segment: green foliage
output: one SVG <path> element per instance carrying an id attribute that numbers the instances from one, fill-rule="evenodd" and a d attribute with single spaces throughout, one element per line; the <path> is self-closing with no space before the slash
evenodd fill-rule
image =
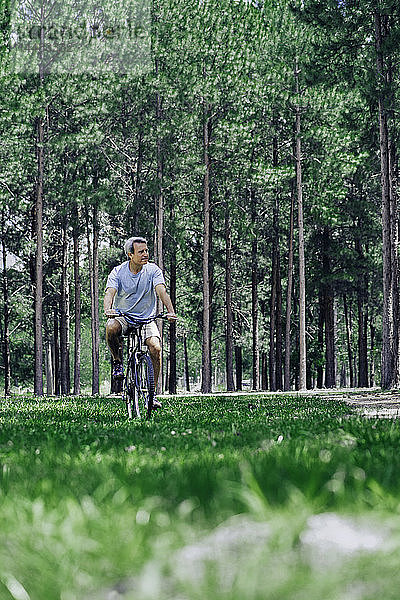
<path id="1" fill-rule="evenodd" d="M 73 315 L 72 230 L 77 227 L 81 254 L 83 329 L 88 332 L 90 319 L 87 232 L 91 241 L 93 209 L 98 210 L 100 230 L 100 291 L 110 268 L 124 258 L 120 250 L 126 238 L 135 233 L 147 236 L 152 252 L 158 197 L 162 193 L 164 205 L 164 263 L 168 282 L 171 247 L 177 252 L 177 306 L 182 330 L 191 333 L 191 373 L 198 371 L 202 331 L 201 255 L 203 230 L 202 202 L 204 167 L 202 135 L 205 102 L 210 106 L 210 131 L 212 246 L 211 266 L 213 357 L 220 372 L 224 370 L 225 300 L 224 296 L 225 242 L 224 220 L 227 201 L 232 220 L 232 256 L 234 339 L 243 346 L 246 375 L 251 366 L 251 281 L 248 243 L 257 237 L 259 250 L 260 348 L 268 350 L 273 208 L 278 195 L 280 204 L 279 234 L 283 291 L 287 283 L 289 212 L 295 168 L 293 157 L 294 106 L 301 105 L 307 277 L 307 298 L 312 369 L 320 359 L 320 349 L 315 346 L 318 314 L 317 299 L 319 286 L 329 279 L 338 298 L 344 291 L 355 299 L 363 273 L 369 273 L 368 292 L 371 311 L 380 312 L 379 207 L 379 166 L 377 160 L 376 94 L 372 92 L 376 84 L 368 9 L 353 2 L 327 2 L 320 11 L 320 2 L 216 2 L 192 3 L 162 0 L 152 4 L 152 41 L 149 68 L 139 73 L 83 69 L 78 73 L 47 72 L 41 84 L 33 73 L 11 74 L 4 65 L 0 85 L 2 146 L 0 152 L 0 206 L 7 209 L 6 248 L 22 258 L 28 250 L 30 266 L 21 282 L 11 277 L 10 295 L 15 299 L 11 316 L 11 330 L 32 321 L 28 304 L 32 299 L 34 248 L 32 222 L 36 181 L 35 126 L 37 117 L 45 117 L 44 297 L 45 341 L 54 342 L 51 321 L 58 316 L 61 292 L 61 231 L 65 225 L 69 242 L 70 310 Z M 20 337 L 11 337 L 13 379 L 27 380 L 33 360 L 32 329 L 27 324 Z M 329 276 L 321 270 L 320 234 L 325 226 L 331 230 L 330 257 L 335 259 L 335 269 Z M 0 5 L 3 40 L 7 40 L 8 5 Z M 252 224 L 249 206 L 250 189 L 256 195 L 257 213 Z M 300 94 L 294 94 L 294 60 L 299 64 Z M 386 54 L 393 52 L 397 28 L 393 27 Z M 294 305 L 292 334 L 295 341 L 298 315 Z M 354 246 L 360 240 L 364 255 L 361 262 Z M 78 4 L 67 2 L 62 11 L 74 11 Z M 398 102 L 398 80 L 393 85 L 394 101 Z M 385 1 L 387 10 L 397 14 L 395 5 Z M 275 140 L 278 146 L 277 165 L 272 152 Z M 160 99 L 160 112 L 156 111 L 156 96 Z M 295 268 L 295 295 L 297 299 L 297 272 Z M 88 352 L 82 371 L 88 370 Z M 293 364 L 292 381 L 298 368 Z M 297 356 L 293 340 L 293 359 Z"/>

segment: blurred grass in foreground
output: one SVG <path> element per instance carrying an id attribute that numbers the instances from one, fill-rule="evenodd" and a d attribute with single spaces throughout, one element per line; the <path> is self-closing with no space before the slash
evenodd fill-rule
<path id="1" fill-rule="evenodd" d="M 368 420 L 351 413 L 350 408 L 334 400 L 291 396 L 252 396 L 168 399 L 151 422 L 127 422 L 120 400 L 78 398 L 49 400 L 23 399 L 0 400 L 0 600 L 42 600 L 168 598 L 317 599 L 398 598 L 400 546 L 400 429 L 398 420 Z M 332 541 L 319 539 L 312 528 L 313 516 L 327 511 L 351 517 L 367 541 L 359 552 L 342 553 L 346 540 L 337 549 Z M 385 531 L 381 543 L 372 544 L 377 531 Z M 346 521 L 335 526 L 346 534 Z"/>

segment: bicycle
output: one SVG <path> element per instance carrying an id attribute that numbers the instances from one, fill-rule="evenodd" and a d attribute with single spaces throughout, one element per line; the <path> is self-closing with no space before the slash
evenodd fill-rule
<path id="1" fill-rule="evenodd" d="M 123 397 L 125 401 L 129 420 L 135 416 L 138 418 L 150 418 L 153 407 L 153 403 L 155 395 L 155 385 L 153 365 L 147 347 L 144 343 L 142 333 L 144 326 L 157 319 L 167 319 L 166 315 L 160 314 L 145 320 L 134 320 L 128 315 L 120 311 L 117 312 L 129 322 L 129 328 L 127 332 L 127 345 L 128 357 L 126 363 L 126 372 L 123 385 Z"/>

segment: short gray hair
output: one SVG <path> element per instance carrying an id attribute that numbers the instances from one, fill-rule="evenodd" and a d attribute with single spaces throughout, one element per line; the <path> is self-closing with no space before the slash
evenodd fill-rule
<path id="1" fill-rule="evenodd" d="M 138 236 L 136 237 L 132 237 L 127 240 L 124 246 L 125 254 L 128 256 L 129 253 L 133 253 L 134 251 L 134 244 L 137 243 L 143 243 L 147 244 L 147 240 L 142 237 Z"/>

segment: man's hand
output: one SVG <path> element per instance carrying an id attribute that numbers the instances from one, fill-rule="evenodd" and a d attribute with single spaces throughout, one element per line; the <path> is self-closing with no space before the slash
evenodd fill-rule
<path id="1" fill-rule="evenodd" d="M 117 315 L 116 310 L 112 308 L 115 295 L 116 295 L 117 291 L 115 288 L 107 288 L 104 298 L 104 313 L 106 317 L 111 318 Z"/>
<path id="2" fill-rule="evenodd" d="M 175 323 L 178 317 L 177 316 L 175 313 L 167 313 L 166 316 L 170 324 L 171 323 Z"/>

